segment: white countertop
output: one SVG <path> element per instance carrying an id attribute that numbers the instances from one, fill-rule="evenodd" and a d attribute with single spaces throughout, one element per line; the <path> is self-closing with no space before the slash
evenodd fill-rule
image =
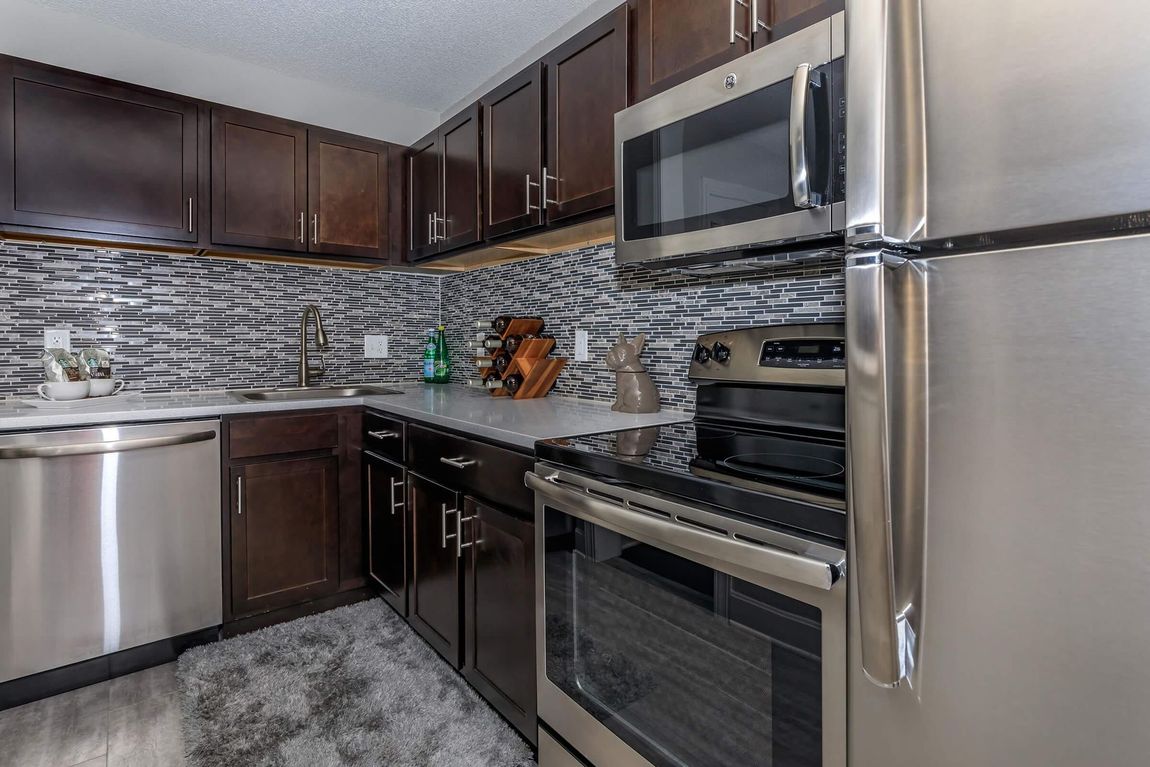
<path id="1" fill-rule="evenodd" d="M 416 421 L 448 428 L 520 448 L 532 449 L 537 440 L 687 421 L 691 412 L 668 410 L 653 414 L 622 414 L 610 410 L 610 403 L 554 396 L 518 401 L 458 385 L 400 384 L 379 384 L 399 390 L 400 394 L 284 402 L 245 402 L 224 391 L 141 395 L 121 398 L 74 409 L 39 409 L 9 400 L 0 403 L 0 432 L 134 422 L 212 418 L 224 415 L 310 409 L 360 405 Z"/>

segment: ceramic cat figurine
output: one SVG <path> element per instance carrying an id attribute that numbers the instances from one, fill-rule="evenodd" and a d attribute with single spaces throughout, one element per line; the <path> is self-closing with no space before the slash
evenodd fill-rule
<path id="1" fill-rule="evenodd" d="M 606 365 L 616 372 L 617 394 L 612 410 L 629 413 L 653 413 L 660 411 L 660 395 L 650 377 L 641 364 L 639 357 L 646 340 L 646 335 L 641 333 L 632 341 L 628 341 L 623 333 L 620 333 L 618 343 L 612 347 L 606 358 Z"/>

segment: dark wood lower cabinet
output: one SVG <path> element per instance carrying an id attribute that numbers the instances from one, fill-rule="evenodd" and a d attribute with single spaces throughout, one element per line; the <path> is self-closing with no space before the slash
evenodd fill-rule
<path id="1" fill-rule="evenodd" d="M 336 456 L 291 458 L 231 467 L 231 612 L 235 618 L 306 601 L 337 592 L 339 588 L 339 462 Z"/>
<path id="2" fill-rule="evenodd" d="M 364 452 L 365 490 L 369 546 L 368 561 L 368 576 L 379 589 L 382 597 L 403 616 L 408 616 L 408 579 L 410 558 L 408 548 L 409 519 L 406 500 L 406 473 L 403 467 L 369 452 Z"/>
<path id="3" fill-rule="evenodd" d="M 460 511 L 459 494 L 448 488 L 409 472 L 408 477 L 408 499 L 412 524 L 413 574 L 409 597 L 409 621 L 418 633 L 450 663 L 459 668 L 462 660 L 461 623 L 461 559 L 457 546 L 457 518 Z"/>
<path id="4" fill-rule="evenodd" d="M 465 652 L 464 675 L 502 715 L 534 744 L 536 739 L 536 704 L 534 558 L 534 524 L 529 517 L 521 517 L 468 497 L 464 504 L 465 587 Z"/>

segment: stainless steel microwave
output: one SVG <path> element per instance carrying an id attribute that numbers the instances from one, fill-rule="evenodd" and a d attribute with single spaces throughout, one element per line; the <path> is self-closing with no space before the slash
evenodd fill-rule
<path id="1" fill-rule="evenodd" d="M 618 113 L 615 118 L 616 256 L 618 263 L 640 263 L 653 267 L 703 265 L 735 259 L 768 263 L 817 256 L 842 250 L 845 213 L 845 14 L 840 13 Z"/>

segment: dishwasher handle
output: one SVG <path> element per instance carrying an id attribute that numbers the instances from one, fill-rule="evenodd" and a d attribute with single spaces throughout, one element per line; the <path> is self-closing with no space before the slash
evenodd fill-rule
<path id="1" fill-rule="evenodd" d="M 216 439 L 217 433 L 214 429 L 186 434 L 103 441 L 58 445 L 37 445 L 6 447 L 0 447 L 0 459 L 49 458 L 95 454 L 103 454 L 196 443 Z"/>

